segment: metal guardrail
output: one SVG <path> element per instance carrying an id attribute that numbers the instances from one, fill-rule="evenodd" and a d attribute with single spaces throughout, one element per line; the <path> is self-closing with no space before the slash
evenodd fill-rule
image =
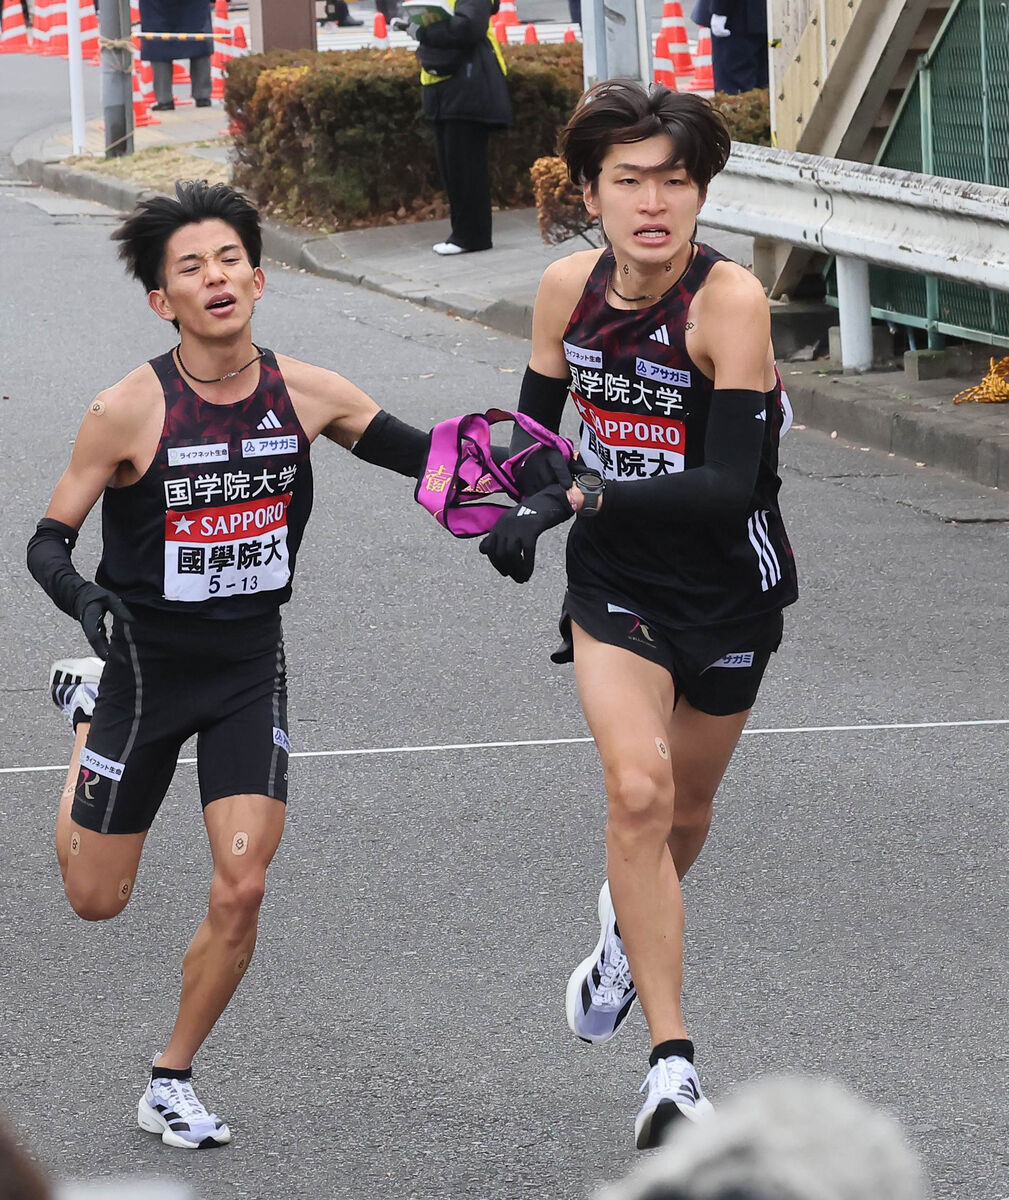
<path id="1" fill-rule="evenodd" d="M 1009 189 L 865 164 L 736 143 L 726 169 L 711 182 L 702 217 L 704 224 L 836 255 L 843 367 L 847 370 L 866 371 L 872 364 L 871 308 L 868 264 L 876 264 L 1009 292 Z"/>

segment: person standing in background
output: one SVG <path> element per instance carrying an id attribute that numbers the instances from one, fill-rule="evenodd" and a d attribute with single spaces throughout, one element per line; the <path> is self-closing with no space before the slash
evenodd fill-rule
<path id="1" fill-rule="evenodd" d="M 736 94 L 768 86 L 767 14 L 764 0 L 698 0 L 691 17 L 697 24 L 709 27 L 712 37 L 712 64 L 716 91 L 728 94 Z"/>
<path id="2" fill-rule="evenodd" d="M 491 130 L 511 124 L 512 110 L 503 55 L 489 24 L 497 5 L 495 0 L 444 0 L 452 15 L 415 28 L 421 72 L 423 112 L 432 121 L 438 166 L 450 203 L 451 231 L 447 239 L 432 246 L 435 253 L 443 256 L 491 249 L 492 235 L 489 142 Z"/>
<path id="3" fill-rule="evenodd" d="M 152 63 L 156 101 L 153 111 L 171 111 L 175 108 L 172 83 L 173 61 L 189 58 L 193 97 L 197 107 L 209 107 L 211 103 L 211 60 L 213 42 L 209 37 L 206 41 L 144 40 L 142 44 L 142 58 Z M 211 6 L 207 0 L 139 0 L 142 30 L 146 33 L 170 32 L 177 33 L 212 33 Z"/>

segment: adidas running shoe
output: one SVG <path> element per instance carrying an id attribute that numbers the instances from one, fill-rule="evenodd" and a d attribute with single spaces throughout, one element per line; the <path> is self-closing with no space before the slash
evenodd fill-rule
<path id="1" fill-rule="evenodd" d="M 583 1041 L 594 1044 L 605 1042 L 615 1034 L 627 1018 L 636 998 L 636 991 L 623 945 L 617 931 L 616 918 L 611 899 L 608 881 L 604 881 L 599 894 L 598 909 L 600 936 L 594 951 L 575 970 L 569 978 L 566 991 L 567 1020 L 572 1032 Z"/>
<path id="2" fill-rule="evenodd" d="M 676 1056 L 659 1060 L 649 1072 L 640 1090 L 647 1093 L 646 1100 L 635 1120 L 635 1147 L 640 1150 L 654 1148 L 661 1144 L 667 1131 L 673 1122 L 684 1119 L 696 1121 L 713 1111 L 713 1105 L 702 1095 L 697 1074 L 692 1063 L 684 1058 Z"/>
<path id="3" fill-rule="evenodd" d="M 93 713 L 99 683 L 104 666 L 104 661 L 97 657 L 87 657 L 78 659 L 66 659 L 55 662 L 51 668 L 49 680 L 50 691 L 53 702 L 66 716 L 74 729 L 83 720 L 90 720 Z"/>
<path id="4" fill-rule="evenodd" d="M 191 1080 L 191 1070 L 174 1072 L 171 1077 L 156 1074 L 158 1068 L 153 1068 L 152 1078 L 139 1102 L 138 1111 L 138 1124 L 144 1130 L 159 1134 L 164 1144 L 190 1150 L 213 1148 L 231 1142 L 231 1134 L 228 1126 L 213 1113 L 209 1113 L 196 1095 Z"/>

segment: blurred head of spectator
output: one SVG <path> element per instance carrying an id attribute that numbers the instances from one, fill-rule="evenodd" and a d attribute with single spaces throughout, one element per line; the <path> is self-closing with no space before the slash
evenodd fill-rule
<path id="1" fill-rule="evenodd" d="M 52 1194 L 47 1181 L 40 1168 L 18 1144 L 10 1128 L 0 1118 L 0 1200 L 49 1200 Z"/>
<path id="2" fill-rule="evenodd" d="M 668 1142 L 647 1164 L 623 1181 L 604 1191 L 597 1200 L 927 1200 L 929 1192 L 922 1169 L 896 1121 L 832 1080 L 795 1077 L 770 1077 L 747 1085 L 703 1122 L 675 1124 Z"/>

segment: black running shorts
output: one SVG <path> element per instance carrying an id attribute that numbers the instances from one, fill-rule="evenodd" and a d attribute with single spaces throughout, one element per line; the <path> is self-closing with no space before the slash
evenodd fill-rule
<path id="1" fill-rule="evenodd" d="M 202 805 L 232 794 L 262 794 L 286 802 L 289 752 L 285 661 L 280 613 L 237 620 L 219 620 L 145 612 L 143 618 L 127 623 L 116 621 L 79 772 L 72 810 L 75 823 L 101 833 L 138 833 L 149 829 L 171 782 L 181 745 L 196 733 L 198 774 Z"/>
<path id="2" fill-rule="evenodd" d="M 570 626 L 571 620 L 599 642 L 623 648 L 668 670 L 674 682 L 676 702 L 683 696 L 693 708 L 709 715 L 726 716 L 749 710 L 753 705 L 771 654 L 776 651 L 782 639 L 783 621 L 781 610 L 731 625 L 674 631 L 653 619 L 641 616 L 629 601 L 596 590 L 567 589 L 559 626 L 564 643 L 550 658 L 557 663 L 573 661 Z"/>

